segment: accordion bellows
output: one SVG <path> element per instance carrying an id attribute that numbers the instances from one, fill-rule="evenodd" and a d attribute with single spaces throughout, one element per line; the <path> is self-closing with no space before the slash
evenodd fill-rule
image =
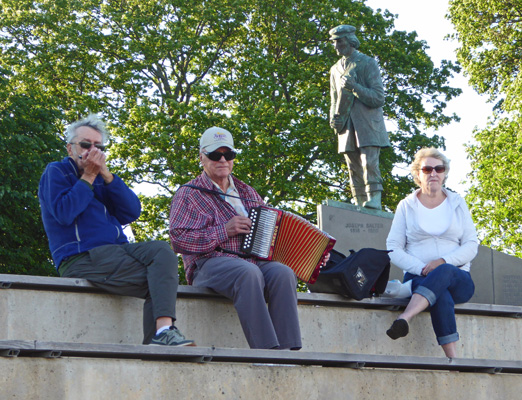
<path id="1" fill-rule="evenodd" d="M 312 224 L 301 217 L 286 211 L 262 206 L 251 209 L 249 217 L 252 221 L 251 232 L 245 236 L 241 249 L 244 253 L 254 255 L 261 259 L 277 261 L 290 267 L 299 279 L 305 282 L 312 283 L 316 280 L 321 265 L 326 255 L 333 247 L 336 241 L 332 236 L 322 231 Z"/>

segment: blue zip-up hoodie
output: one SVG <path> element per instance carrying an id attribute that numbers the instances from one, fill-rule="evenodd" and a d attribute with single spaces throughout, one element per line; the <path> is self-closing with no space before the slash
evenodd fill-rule
<path id="1" fill-rule="evenodd" d="M 122 226 L 138 219 L 141 212 L 141 204 L 135 193 L 116 175 L 110 184 L 106 184 L 101 176 L 97 176 L 91 188 L 86 182 L 80 180 L 80 175 L 77 165 L 70 156 L 59 162 L 50 163 L 46 168 L 41 178 L 39 186 L 39 199 L 44 227 L 48 237 L 50 250 L 57 269 L 63 259 L 89 250 L 102 245 L 129 243 L 123 231 Z"/>

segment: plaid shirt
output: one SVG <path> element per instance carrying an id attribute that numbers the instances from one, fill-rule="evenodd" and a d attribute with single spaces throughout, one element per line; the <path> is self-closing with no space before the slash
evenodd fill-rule
<path id="1" fill-rule="evenodd" d="M 183 186 L 177 192 L 172 200 L 169 221 L 169 230 L 172 248 L 176 252 L 182 254 L 187 281 L 191 285 L 196 265 L 196 261 L 203 258 L 230 256 L 238 259 L 237 255 L 215 251 L 218 246 L 238 253 L 244 236 L 240 235 L 229 238 L 226 232 L 225 225 L 232 217 L 239 215 L 229 203 L 220 196 L 192 188 Z M 236 178 L 232 177 L 240 198 L 252 200 L 242 200 L 247 211 L 254 207 L 264 204 L 263 200 L 254 189 Z M 187 184 L 189 184 L 207 189 L 217 190 L 210 179 L 204 172 L 199 176 Z M 247 259 L 255 264 L 255 259 Z"/>

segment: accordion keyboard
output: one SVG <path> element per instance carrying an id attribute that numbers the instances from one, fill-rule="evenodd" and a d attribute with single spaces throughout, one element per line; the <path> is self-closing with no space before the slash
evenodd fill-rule
<path id="1" fill-rule="evenodd" d="M 273 242 L 274 233 L 280 213 L 276 210 L 264 208 L 254 208 L 250 210 L 249 217 L 252 221 L 251 232 L 245 236 L 241 250 L 246 253 L 254 255 L 261 258 L 269 258 L 270 253 Z"/>

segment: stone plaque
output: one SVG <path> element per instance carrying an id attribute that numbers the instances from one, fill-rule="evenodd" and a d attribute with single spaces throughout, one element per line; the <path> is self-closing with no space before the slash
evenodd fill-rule
<path id="1" fill-rule="evenodd" d="M 479 246 L 478 254 L 477 255 L 471 264 L 471 269 L 470 273 L 475 285 L 475 292 L 470 301 L 472 303 L 495 304 L 495 299 L 493 285 L 493 274 L 492 255 L 492 251 L 490 248 L 483 246 Z"/>
<path id="2" fill-rule="evenodd" d="M 318 206 L 318 224 L 320 229 L 335 237 L 337 241 L 334 249 L 348 255 L 351 250 L 359 250 L 367 247 L 386 250 L 386 240 L 390 229 L 394 214 L 381 211 L 374 211 L 344 203 L 332 201 L 328 201 L 327 205 L 322 205 Z M 402 270 L 392 264 L 390 271 L 390 279 L 398 279 L 402 280 L 403 274 Z"/>
<path id="3" fill-rule="evenodd" d="M 522 306 L 522 260 L 518 258 L 496 251 L 492 250 L 493 268 L 493 275 L 495 299 L 495 304 L 515 305 Z"/>

